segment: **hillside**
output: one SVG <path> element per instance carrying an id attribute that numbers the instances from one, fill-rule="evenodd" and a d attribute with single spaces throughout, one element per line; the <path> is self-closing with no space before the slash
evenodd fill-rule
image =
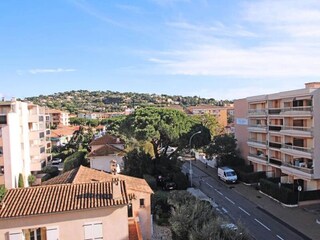
<path id="1" fill-rule="evenodd" d="M 34 97 L 28 97 L 22 100 L 27 100 L 39 105 L 62 110 L 66 110 L 72 113 L 78 113 L 79 111 L 102 112 L 112 112 L 123 111 L 124 109 L 139 106 L 165 106 L 171 104 L 186 106 L 201 104 L 210 104 L 220 106 L 232 102 L 228 100 L 222 100 L 218 101 L 212 98 L 208 99 L 195 96 L 176 96 L 178 95 L 171 96 L 163 94 L 162 95 L 141 93 L 126 92 L 100 91 L 75 90 L 71 91 L 61 92 L 50 95 L 41 95 Z"/>

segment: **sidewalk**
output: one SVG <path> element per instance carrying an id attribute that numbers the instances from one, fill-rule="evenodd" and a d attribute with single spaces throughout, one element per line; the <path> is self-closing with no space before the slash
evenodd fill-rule
<path id="1" fill-rule="evenodd" d="M 320 225 L 316 223 L 317 218 L 317 214 L 311 212 L 307 212 L 303 207 L 285 207 L 278 202 L 263 194 L 258 191 L 253 187 L 246 185 L 242 183 L 237 183 L 233 189 L 234 190 L 253 203 L 257 205 L 260 210 L 273 217 L 277 220 L 283 223 L 300 232 L 302 236 L 304 235 L 312 239 L 320 239 Z M 205 164 L 198 160 L 196 161 L 192 161 L 192 165 L 200 169 L 208 174 L 212 176 L 217 176 L 217 169 L 209 167 L 206 168 Z"/>

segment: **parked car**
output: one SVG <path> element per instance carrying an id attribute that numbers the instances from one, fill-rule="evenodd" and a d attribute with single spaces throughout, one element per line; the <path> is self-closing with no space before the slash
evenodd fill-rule
<path id="1" fill-rule="evenodd" d="M 53 158 L 51 162 L 53 166 L 54 165 L 57 165 L 61 163 L 62 161 L 62 159 L 60 158 Z"/>
<path id="2" fill-rule="evenodd" d="M 237 176 L 234 170 L 228 167 L 219 167 L 218 170 L 218 177 L 222 180 L 229 183 L 236 183 L 237 181 Z"/>

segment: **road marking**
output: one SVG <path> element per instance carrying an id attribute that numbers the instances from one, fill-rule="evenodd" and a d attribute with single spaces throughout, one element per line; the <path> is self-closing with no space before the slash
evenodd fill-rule
<path id="1" fill-rule="evenodd" d="M 284 240 L 283 238 L 278 235 L 276 235 L 279 239 Z"/>
<path id="2" fill-rule="evenodd" d="M 213 186 L 206 182 L 206 183 L 209 187 L 213 188 Z"/>
<path id="3" fill-rule="evenodd" d="M 264 227 L 265 228 L 270 231 L 272 230 L 269 228 L 261 222 L 255 218 L 254 220 Z"/>
<path id="4" fill-rule="evenodd" d="M 215 189 L 216 193 L 217 192 L 222 196 L 223 196 L 223 192 L 222 194 L 219 190 Z"/>
<path id="5" fill-rule="evenodd" d="M 250 212 L 249 214 L 247 211 L 240 207 L 238 207 L 239 209 L 249 216 L 250 216 Z"/>
<path id="6" fill-rule="evenodd" d="M 235 204 L 235 202 L 234 202 L 229 198 L 225 196 L 225 197 L 230 203 Z"/>
<path id="7" fill-rule="evenodd" d="M 226 213 L 228 213 L 228 211 L 224 208 L 222 206 L 222 210 Z"/>

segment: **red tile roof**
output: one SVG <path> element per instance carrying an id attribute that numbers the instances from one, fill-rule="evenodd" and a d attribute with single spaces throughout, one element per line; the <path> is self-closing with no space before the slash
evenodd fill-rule
<path id="1" fill-rule="evenodd" d="M 66 126 L 62 127 L 59 127 L 56 129 L 51 130 L 51 134 L 50 137 L 57 137 L 73 135 L 74 132 L 78 130 L 79 130 L 79 126 Z"/>
<path id="2" fill-rule="evenodd" d="M 103 136 L 94 140 L 89 144 L 92 145 L 97 145 L 114 144 L 125 144 L 124 141 L 118 138 L 108 134 L 107 134 Z"/>
<path id="3" fill-rule="evenodd" d="M 78 183 L 101 182 L 107 181 L 111 181 L 115 176 L 106 172 L 97 170 L 82 166 L 79 167 L 79 168 L 69 171 L 49 180 L 42 183 L 42 185 L 60 184 L 71 183 L 75 184 Z M 153 191 L 145 180 L 146 179 L 137 178 L 120 174 L 117 174 L 116 177 L 126 182 L 126 187 L 129 193 L 130 192 L 138 191 L 142 192 L 153 193 Z"/>
<path id="4" fill-rule="evenodd" d="M 93 151 L 88 154 L 88 157 L 103 156 L 105 156 L 113 154 L 120 155 L 120 156 L 125 154 L 125 151 L 114 146 L 107 144 Z"/>
<path id="5" fill-rule="evenodd" d="M 71 184 L 51 185 L 25 188 L 9 189 L 1 203 L 0 218 L 6 218 L 26 216 L 41 214 L 45 214 L 63 212 L 77 210 L 89 209 L 124 205 L 128 204 L 129 198 L 126 191 L 125 182 L 120 180 L 121 198 L 117 199 L 113 198 L 113 186 L 112 182 L 99 182 L 89 183 Z"/>

